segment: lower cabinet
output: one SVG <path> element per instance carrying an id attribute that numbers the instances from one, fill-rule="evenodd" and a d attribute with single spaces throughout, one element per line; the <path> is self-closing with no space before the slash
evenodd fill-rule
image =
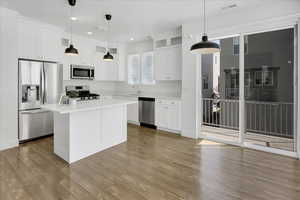
<path id="1" fill-rule="evenodd" d="M 155 123 L 158 128 L 160 128 L 172 130 L 177 131 L 175 132 L 181 131 L 181 102 L 176 100 L 158 100 L 156 101 L 155 110 Z"/>
<path id="2" fill-rule="evenodd" d="M 130 123 L 138 124 L 139 122 L 139 108 L 138 103 L 134 103 L 136 104 L 131 104 L 127 105 L 127 121 Z"/>

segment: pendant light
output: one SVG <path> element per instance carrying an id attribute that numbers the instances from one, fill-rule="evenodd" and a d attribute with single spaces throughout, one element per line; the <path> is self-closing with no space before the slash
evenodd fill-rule
<path id="1" fill-rule="evenodd" d="M 65 49 L 65 55 L 72 56 L 77 56 L 79 54 L 77 49 L 74 47 L 73 42 L 73 35 L 72 20 L 71 21 L 71 40 L 70 45 L 69 47 Z M 76 0 L 70 0 L 68 1 L 70 6 L 71 6 L 71 17 L 72 15 L 72 7 L 76 5 Z"/>
<path id="2" fill-rule="evenodd" d="M 113 61 L 114 57 L 110 54 L 109 49 L 109 44 L 108 46 L 109 42 L 109 37 L 110 31 L 109 33 L 110 29 L 110 21 L 112 17 L 110 14 L 106 14 L 105 16 L 108 26 L 108 33 L 107 46 L 106 51 L 107 51 L 105 55 L 103 56 L 103 60 L 106 61 Z"/>
<path id="3" fill-rule="evenodd" d="M 203 12 L 204 18 L 203 16 L 204 21 L 203 22 L 204 28 L 204 32 L 202 37 L 202 41 L 193 45 L 192 46 L 190 49 L 191 53 L 198 54 L 210 54 L 220 52 L 220 48 L 219 44 L 212 42 L 208 41 L 208 37 L 206 33 L 206 7 L 205 0 L 203 0 Z"/>

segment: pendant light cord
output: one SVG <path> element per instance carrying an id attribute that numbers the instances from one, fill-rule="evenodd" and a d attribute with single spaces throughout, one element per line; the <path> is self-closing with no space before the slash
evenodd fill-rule
<path id="1" fill-rule="evenodd" d="M 71 38 L 71 44 L 73 44 L 73 20 L 70 20 L 70 24 Z M 70 11 L 70 19 L 73 15 L 73 10 L 71 6 Z"/>
<path id="2" fill-rule="evenodd" d="M 111 21 L 107 20 L 108 27 L 108 31 L 107 42 L 107 52 L 109 52 L 109 47 L 110 33 L 110 22 Z"/>
<path id="3" fill-rule="evenodd" d="M 206 0 L 203 0 L 203 18 L 204 22 L 203 20 L 204 28 L 204 35 L 207 35 L 206 30 Z"/>

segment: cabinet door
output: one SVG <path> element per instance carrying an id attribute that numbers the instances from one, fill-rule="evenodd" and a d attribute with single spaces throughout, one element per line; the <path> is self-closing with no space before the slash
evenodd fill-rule
<path id="1" fill-rule="evenodd" d="M 156 49 L 154 53 L 154 65 L 155 79 L 158 80 L 167 80 L 168 76 L 168 73 L 169 69 L 166 69 L 170 66 L 168 64 L 168 60 L 167 58 L 169 57 L 168 53 L 167 48 L 164 48 L 160 49 Z"/>
<path id="2" fill-rule="evenodd" d="M 180 46 L 172 48 L 170 48 L 169 56 L 171 58 L 168 61 L 169 68 L 167 69 L 171 70 L 166 74 L 168 74 L 167 76 L 171 78 L 169 79 L 175 80 L 179 80 L 183 79 L 181 77 L 182 71 L 181 73 L 182 67 L 182 51 Z"/>
<path id="3" fill-rule="evenodd" d="M 168 106 L 165 104 L 160 103 L 156 103 L 155 110 L 155 125 L 162 128 L 168 128 Z"/>
<path id="4" fill-rule="evenodd" d="M 42 51 L 43 56 L 44 60 L 51 61 L 61 61 L 63 56 L 64 52 L 63 48 L 61 48 L 61 34 L 57 31 L 45 28 L 42 31 L 41 45 Z"/>
<path id="5" fill-rule="evenodd" d="M 135 122 L 139 122 L 138 113 L 139 109 L 138 108 L 138 103 L 134 103 L 136 104 L 129 104 L 127 107 L 127 120 L 130 121 Z"/>
<path id="6" fill-rule="evenodd" d="M 38 35 L 36 34 L 35 30 L 39 30 L 39 28 L 34 26 L 34 24 L 29 22 L 21 21 L 20 20 L 18 29 L 19 35 L 18 33 L 19 39 L 18 37 L 19 43 L 19 57 L 21 58 L 34 59 L 38 59 L 37 51 L 38 39 L 37 40 Z"/>
<path id="7" fill-rule="evenodd" d="M 158 80 L 181 80 L 181 69 L 182 61 L 181 56 L 182 58 L 181 52 L 181 48 L 182 47 L 179 46 L 175 47 L 169 47 L 158 49 L 155 50 L 154 59 L 154 63 L 155 63 L 154 67 L 155 69 L 155 79 Z"/>
<path id="8" fill-rule="evenodd" d="M 114 56 L 114 60 L 110 62 L 111 61 L 104 61 L 103 59 L 104 53 L 101 53 L 97 52 L 95 58 L 95 65 L 96 69 L 95 70 L 95 76 L 96 80 L 102 80 L 113 81 L 118 80 L 119 76 L 118 69 L 118 56 L 116 55 L 112 55 Z"/>
<path id="9" fill-rule="evenodd" d="M 175 130 L 179 130 L 181 129 L 180 125 L 181 123 L 180 110 L 180 106 L 176 103 L 172 104 L 172 103 L 167 107 L 169 108 L 168 111 L 168 129 Z"/>
<path id="10" fill-rule="evenodd" d="M 132 55 L 128 55 L 127 73 L 128 79 L 128 83 L 131 84 L 139 84 L 140 82 L 140 55 L 138 54 L 130 54 Z"/>

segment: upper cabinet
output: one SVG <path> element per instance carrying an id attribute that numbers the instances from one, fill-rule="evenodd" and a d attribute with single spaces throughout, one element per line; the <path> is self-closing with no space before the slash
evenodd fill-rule
<path id="1" fill-rule="evenodd" d="M 110 48 L 110 52 L 113 56 L 114 57 L 113 61 L 104 61 L 103 58 L 106 52 L 106 47 L 96 46 L 96 52 L 94 57 L 95 73 L 95 80 L 106 81 L 124 81 L 125 79 L 125 62 L 124 55 L 125 57 L 124 48 L 122 45 L 117 45 L 116 47 Z"/>
<path id="2" fill-rule="evenodd" d="M 112 54 L 114 58 L 113 61 L 104 61 L 103 59 L 103 55 L 104 57 L 105 53 L 99 52 L 97 52 L 95 58 L 95 78 L 96 80 L 107 81 L 118 81 L 119 79 L 119 67 L 118 54 Z"/>
<path id="3" fill-rule="evenodd" d="M 154 41 L 154 48 L 155 46 L 154 55 L 154 63 L 155 79 L 158 80 L 180 80 L 183 78 L 181 77 L 182 71 L 182 54 L 181 37 L 173 37 L 171 38 L 158 40 Z"/>
<path id="4" fill-rule="evenodd" d="M 50 27 L 46 27 L 39 23 L 23 19 L 19 19 L 18 34 L 18 54 L 19 58 L 23 58 L 41 60 L 55 61 L 59 61 L 63 55 L 61 51 L 60 45 L 61 33 L 57 29 Z"/>
<path id="5" fill-rule="evenodd" d="M 154 54 L 154 59 L 155 79 L 158 80 L 182 80 L 181 76 L 182 72 L 181 73 L 182 67 L 182 51 L 181 46 L 169 46 L 171 47 L 156 48 Z"/>

